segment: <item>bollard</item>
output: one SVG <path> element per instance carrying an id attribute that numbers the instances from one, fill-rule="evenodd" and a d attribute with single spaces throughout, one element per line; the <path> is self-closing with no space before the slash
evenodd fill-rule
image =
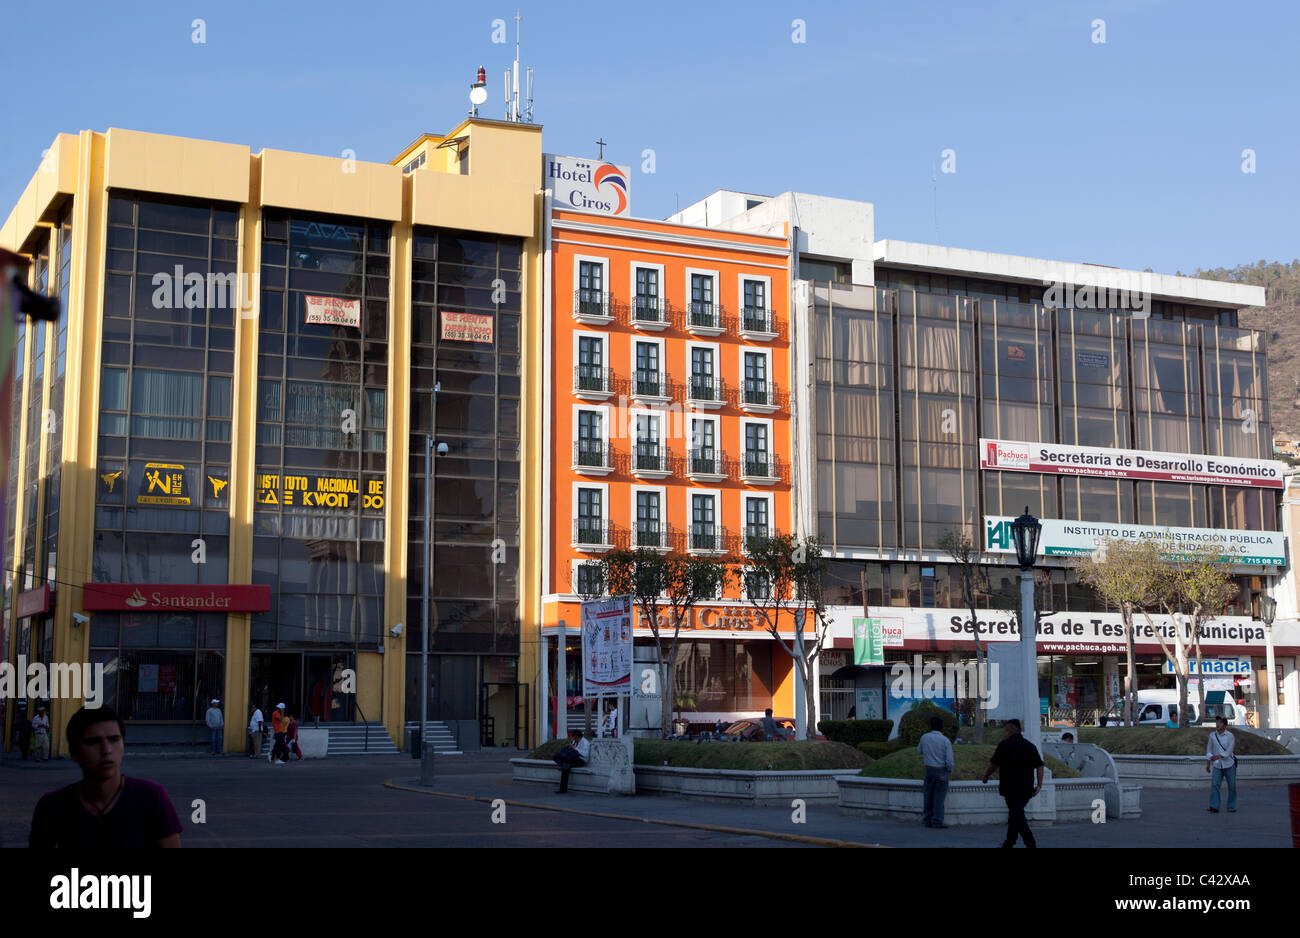
<path id="1" fill-rule="evenodd" d="M 421 751 L 421 762 L 420 785 L 428 787 L 432 786 L 435 780 L 434 747 L 429 744 L 423 744 Z"/>

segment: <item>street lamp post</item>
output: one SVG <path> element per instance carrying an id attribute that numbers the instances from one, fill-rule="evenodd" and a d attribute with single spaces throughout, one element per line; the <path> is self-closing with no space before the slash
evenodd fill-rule
<path id="1" fill-rule="evenodd" d="M 1041 751 L 1041 723 L 1039 705 L 1036 636 L 1036 619 L 1034 605 L 1034 565 L 1041 528 L 1040 521 L 1030 514 L 1026 505 L 1025 513 L 1013 521 L 1011 527 L 1020 569 L 1021 602 L 1020 611 L 1020 641 L 1022 657 L 1024 706 L 1027 710 L 1022 730 L 1025 738 Z"/>
<path id="2" fill-rule="evenodd" d="M 431 390 L 431 405 L 429 431 L 425 437 L 423 565 L 421 663 L 420 716 L 421 784 L 432 784 L 433 764 L 429 754 L 429 742 L 427 736 L 428 684 L 428 656 L 430 621 L 430 595 L 432 556 L 431 541 L 431 516 L 433 477 L 432 466 L 434 455 L 434 433 L 436 426 L 436 400 L 441 384 L 435 381 Z"/>
<path id="3" fill-rule="evenodd" d="M 1268 699 L 1267 719 L 1269 728 L 1278 727 L 1277 696 L 1278 692 L 1275 667 L 1274 648 L 1271 631 L 1276 611 L 1276 600 L 1270 596 L 1266 595 L 1260 597 L 1260 613 L 1265 626 Z"/>

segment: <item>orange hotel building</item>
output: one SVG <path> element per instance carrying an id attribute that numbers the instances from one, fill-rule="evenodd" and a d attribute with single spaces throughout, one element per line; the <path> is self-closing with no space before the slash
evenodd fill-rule
<path id="1" fill-rule="evenodd" d="M 566 624 L 566 697 L 581 695 L 579 620 L 585 565 L 618 545 L 735 556 L 746 534 L 791 531 L 793 464 L 790 402 L 789 239 L 556 208 L 549 212 L 546 347 L 551 349 L 542 412 L 552 416 L 544 434 L 543 607 L 539 715 L 556 694 L 559 622 Z M 733 577 L 717 602 L 695 609 L 675 662 L 675 689 L 684 720 L 700 723 L 758 715 L 771 705 L 779 716 L 793 716 L 796 677 L 789 657 L 767 633 Z M 638 707 L 634 700 L 628 729 L 650 731 L 658 726 L 657 704 Z M 634 632 L 637 661 L 654 661 L 652 634 L 638 615 Z"/>

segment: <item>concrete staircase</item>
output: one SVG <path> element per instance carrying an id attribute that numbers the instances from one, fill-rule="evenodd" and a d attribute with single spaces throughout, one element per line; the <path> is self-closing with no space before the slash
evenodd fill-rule
<path id="1" fill-rule="evenodd" d="M 440 721 L 428 721 L 427 726 L 427 731 L 424 735 L 425 740 L 432 746 L 436 755 L 459 755 L 463 754 L 459 748 L 453 731 L 444 723 Z M 405 724 L 405 737 L 408 741 L 411 737 L 411 731 L 417 729 L 419 725 L 419 721 L 412 721 Z"/>
<path id="2" fill-rule="evenodd" d="M 399 752 L 382 723 L 360 723 L 333 722 L 320 724 L 320 729 L 329 729 L 328 757 L 348 755 L 393 755 Z M 267 757 L 273 749 L 274 737 L 272 733 L 267 733 L 263 743 L 262 756 Z M 300 724 L 300 730 L 315 729 L 316 724 Z"/>

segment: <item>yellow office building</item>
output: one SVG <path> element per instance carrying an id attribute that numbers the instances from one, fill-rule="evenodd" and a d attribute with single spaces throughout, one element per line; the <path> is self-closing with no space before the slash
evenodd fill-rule
<path id="1" fill-rule="evenodd" d="M 541 250 L 541 127 L 474 117 L 444 136 L 423 135 L 387 165 L 114 129 L 57 137 L 0 233 L 0 245 L 30 257 L 32 286 L 63 301 L 58 323 L 29 323 L 19 340 L 6 552 L 3 652 L 11 664 L 85 663 L 104 676 L 91 693 L 124 716 L 131 742 L 201 742 L 209 700 L 222 700 L 226 751 L 242 751 L 250 704 L 268 710 L 283 700 L 304 724 L 381 724 L 397 745 L 419 713 L 425 433 L 448 445 L 434 465 L 429 718 L 448 722 L 461 744 L 527 744 L 527 680 L 537 667 L 521 637 L 536 632 L 535 551 L 539 467 L 524 457 L 539 434 Z M 56 668 L 44 688 L 28 683 L 4 709 L 5 744 L 17 716 L 49 698 L 56 754 L 63 750 L 60 729 L 82 700 Z"/>

